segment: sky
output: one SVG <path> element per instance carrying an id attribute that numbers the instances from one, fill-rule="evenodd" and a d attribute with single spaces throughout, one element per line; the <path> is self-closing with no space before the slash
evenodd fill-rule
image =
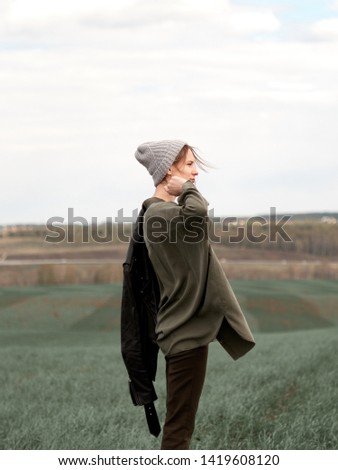
<path id="1" fill-rule="evenodd" d="M 167 139 L 180 139 L 197 148 L 200 154 L 215 167 L 205 173 L 200 171 L 196 185 L 209 202 L 209 207 L 217 216 L 246 216 L 269 213 L 270 207 L 276 207 L 276 213 L 338 211 L 338 0 L 332 0 L 57 0 L 0 0 L 0 157 L 1 167 L 0 202 L 0 225 L 19 223 L 44 223 L 53 217 L 67 218 L 71 207 L 75 216 L 103 221 L 108 217 L 116 218 L 120 209 L 126 217 L 154 192 L 151 176 L 133 157 L 137 146 L 143 142 Z"/>

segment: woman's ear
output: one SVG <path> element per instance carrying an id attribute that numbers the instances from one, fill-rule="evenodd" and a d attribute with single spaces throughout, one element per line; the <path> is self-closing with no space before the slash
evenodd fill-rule
<path id="1" fill-rule="evenodd" d="M 168 170 L 167 175 L 171 176 L 172 174 L 172 168 L 171 166 Z"/>

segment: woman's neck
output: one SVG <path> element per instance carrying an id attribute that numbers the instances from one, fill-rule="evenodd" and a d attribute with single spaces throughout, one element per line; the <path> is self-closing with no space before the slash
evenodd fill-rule
<path id="1" fill-rule="evenodd" d="M 176 198 L 176 196 L 169 194 L 164 188 L 165 185 L 160 183 L 156 188 L 155 190 L 154 197 L 156 197 L 168 202 L 174 202 Z"/>

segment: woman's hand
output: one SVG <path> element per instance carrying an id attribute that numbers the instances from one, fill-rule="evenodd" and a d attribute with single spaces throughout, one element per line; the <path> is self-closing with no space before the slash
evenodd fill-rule
<path id="1" fill-rule="evenodd" d="M 187 180 L 181 177 L 177 176 L 172 176 L 169 181 L 164 187 L 164 188 L 170 195 L 179 196 L 182 192 L 182 187 L 183 185 Z"/>

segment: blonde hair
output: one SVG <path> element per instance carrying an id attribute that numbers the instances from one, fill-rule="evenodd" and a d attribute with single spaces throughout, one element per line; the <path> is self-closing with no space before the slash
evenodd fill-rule
<path id="1" fill-rule="evenodd" d="M 182 148 L 175 159 L 173 163 L 173 165 L 177 165 L 178 164 L 185 158 L 188 151 L 189 149 L 193 153 L 197 166 L 203 170 L 203 171 L 207 171 L 208 170 L 206 169 L 211 167 L 211 165 L 198 155 L 197 151 L 191 146 L 187 144 L 182 147 Z"/>

